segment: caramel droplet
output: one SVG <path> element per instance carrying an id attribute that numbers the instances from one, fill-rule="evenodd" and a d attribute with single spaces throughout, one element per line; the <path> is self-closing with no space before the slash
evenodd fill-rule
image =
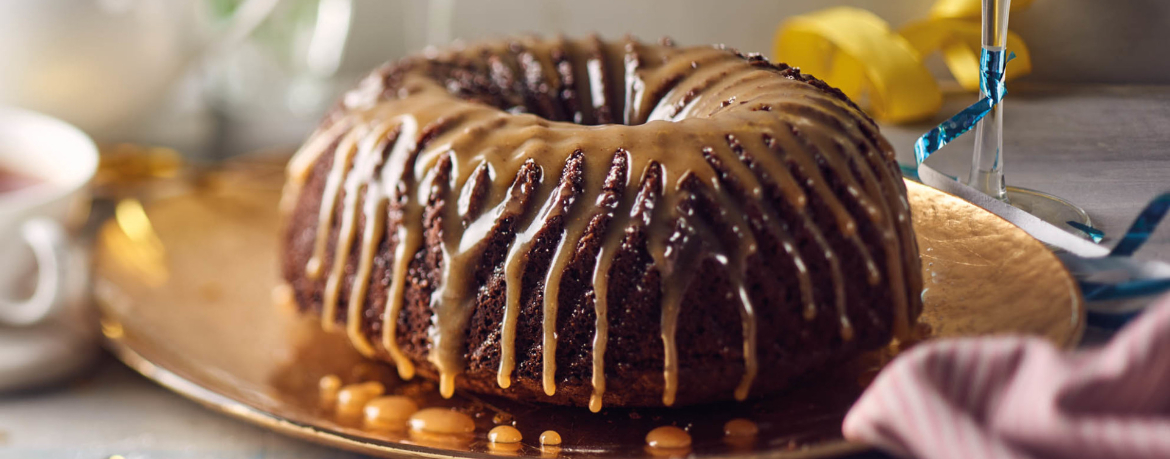
<path id="1" fill-rule="evenodd" d="M 337 396 L 337 413 L 342 416 L 352 416 L 360 414 L 365 405 L 371 400 L 381 395 L 384 391 L 384 387 L 380 382 L 373 381 L 363 383 L 347 385 L 341 388 Z"/>
<path id="2" fill-rule="evenodd" d="M 455 383 L 455 375 L 450 373 L 440 373 L 439 380 L 439 389 L 441 397 L 448 399 L 452 397 L 454 393 Z"/>
<path id="3" fill-rule="evenodd" d="M 595 393 L 591 395 L 588 405 L 589 410 L 594 413 L 600 412 L 602 405 L 602 397 Z"/>
<path id="4" fill-rule="evenodd" d="M 313 257 L 307 262 L 306 267 L 306 272 L 310 278 L 316 279 L 320 276 L 322 267 L 320 259 Z"/>
<path id="5" fill-rule="evenodd" d="M 548 430 L 541 433 L 539 438 L 541 445 L 556 446 L 562 444 L 562 439 L 559 433 L 553 430 Z"/>
<path id="6" fill-rule="evenodd" d="M 522 439 L 522 435 L 520 431 L 514 427 L 507 425 L 501 425 L 495 427 L 488 432 L 488 441 L 492 443 L 519 443 Z"/>
<path id="7" fill-rule="evenodd" d="M 121 339 L 124 335 L 124 330 L 122 326 L 119 322 L 106 318 L 102 318 L 100 321 L 101 331 L 106 337 L 112 340 L 116 340 Z"/>
<path id="8" fill-rule="evenodd" d="M 363 407 L 365 423 L 368 428 L 392 430 L 405 430 L 407 421 L 410 417 L 419 410 L 418 404 L 408 397 L 398 395 L 378 397 L 370 401 Z"/>
<path id="9" fill-rule="evenodd" d="M 474 432 L 475 426 L 473 419 L 464 413 L 445 408 L 428 408 L 419 411 L 410 416 L 408 423 L 411 430 L 427 433 L 438 434 L 468 434 Z"/>
<path id="10" fill-rule="evenodd" d="M 750 437 L 758 435 L 758 426 L 753 422 L 747 419 L 737 418 L 727 422 L 724 427 L 724 435 L 730 437 Z"/>
<path id="11" fill-rule="evenodd" d="M 319 400 L 322 406 L 330 406 L 337 402 L 338 393 L 342 383 L 341 379 L 336 375 L 331 374 L 321 377 L 318 383 L 319 393 Z"/>
<path id="12" fill-rule="evenodd" d="M 647 434 L 645 439 L 648 446 L 654 448 L 675 449 L 686 448 L 691 445 L 691 437 L 686 431 L 678 427 L 672 426 L 663 426 L 654 429 Z"/>
<path id="13" fill-rule="evenodd" d="M 271 295 L 273 304 L 285 311 L 295 311 L 297 307 L 294 290 L 292 286 L 286 283 L 282 283 L 272 288 Z"/>

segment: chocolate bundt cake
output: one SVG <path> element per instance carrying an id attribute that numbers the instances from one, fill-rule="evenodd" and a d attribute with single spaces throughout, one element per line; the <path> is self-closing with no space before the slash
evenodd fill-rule
<path id="1" fill-rule="evenodd" d="M 789 66 L 721 47 L 677 47 L 670 43 L 612 42 L 524 37 L 428 51 L 378 69 L 342 98 L 291 162 L 284 204 L 287 214 L 283 271 L 301 308 L 320 315 L 324 328 L 343 330 L 361 353 L 396 364 L 401 376 L 435 378 L 444 397 L 457 387 L 519 399 L 589 407 L 679 405 L 744 398 L 775 392 L 799 378 L 887 344 L 893 336 L 907 333 L 920 311 L 921 273 L 904 186 L 891 148 L 872 121 L 836 89 Z"/>

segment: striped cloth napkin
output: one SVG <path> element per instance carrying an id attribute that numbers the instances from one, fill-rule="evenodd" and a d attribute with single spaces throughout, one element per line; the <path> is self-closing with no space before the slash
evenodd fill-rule
<path id="1" fill-rule="evenodd" d="M 998 337 L 945 340 L 918 345 L 894 360 L 878 377 L 845 417 L 843 434 L 852 441 L 869 444 L 897 456 L 919 458 L 1170 458 L 1170 295 L 1164 296 L 1114 337 L 1105 347 L 1064 353 L 1040 338 Z"/>

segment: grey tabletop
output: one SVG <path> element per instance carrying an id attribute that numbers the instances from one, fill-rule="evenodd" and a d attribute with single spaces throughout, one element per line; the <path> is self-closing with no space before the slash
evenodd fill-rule
<path id="1" fill-rule="evenodd" d="M 1005 103 L 1005 165 L 1008 184 L 1048 191 L 1082 206 L 1109 238 L 1121 235 L 1142 206 L 1159 192 L 1170 191 L 1170 87 L 1109 86 L 1013 87 Z M 316 458 L 353 456 L 285 437 L 212 412 L 141 377 L 107 357 L 82 379 L 53 388 L 0 397 L 0 458 L 106 458 L 117 455 L 127 458 Z M 913 141 L 939 119 L 913 125 L 887 126 L 883 131 L 896 147 L 902 160 L 910 162 Z M 945 172 L 963 175 L 971 149 L 970 140 L 959 140 L 931 158 Z M 1159 230 L 1138 256 L 1170 259 L 1170 223 Z M 951 114 L 974 99 L 970 94 L 951 96 L 941 114 Z"/>

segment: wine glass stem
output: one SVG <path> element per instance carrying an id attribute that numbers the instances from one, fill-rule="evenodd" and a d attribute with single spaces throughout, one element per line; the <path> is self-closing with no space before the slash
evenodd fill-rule
<path id="1" fill-rule="evenodd" d="M 968 184 L 986 194 L 1000 200 L 1006 201 L 1006 187 L 1003 170 L 1002 139 L 1002 102 L 993 107 L 990 111 L 976 126 L 974 151 Z M 982 47 L 989 51 L 1003 51 L 1006 46 L 1010 0 L 983 0 L 982 27 Z M 981 97 L 988 97 L 986 85 L 981 85 Z"/>

